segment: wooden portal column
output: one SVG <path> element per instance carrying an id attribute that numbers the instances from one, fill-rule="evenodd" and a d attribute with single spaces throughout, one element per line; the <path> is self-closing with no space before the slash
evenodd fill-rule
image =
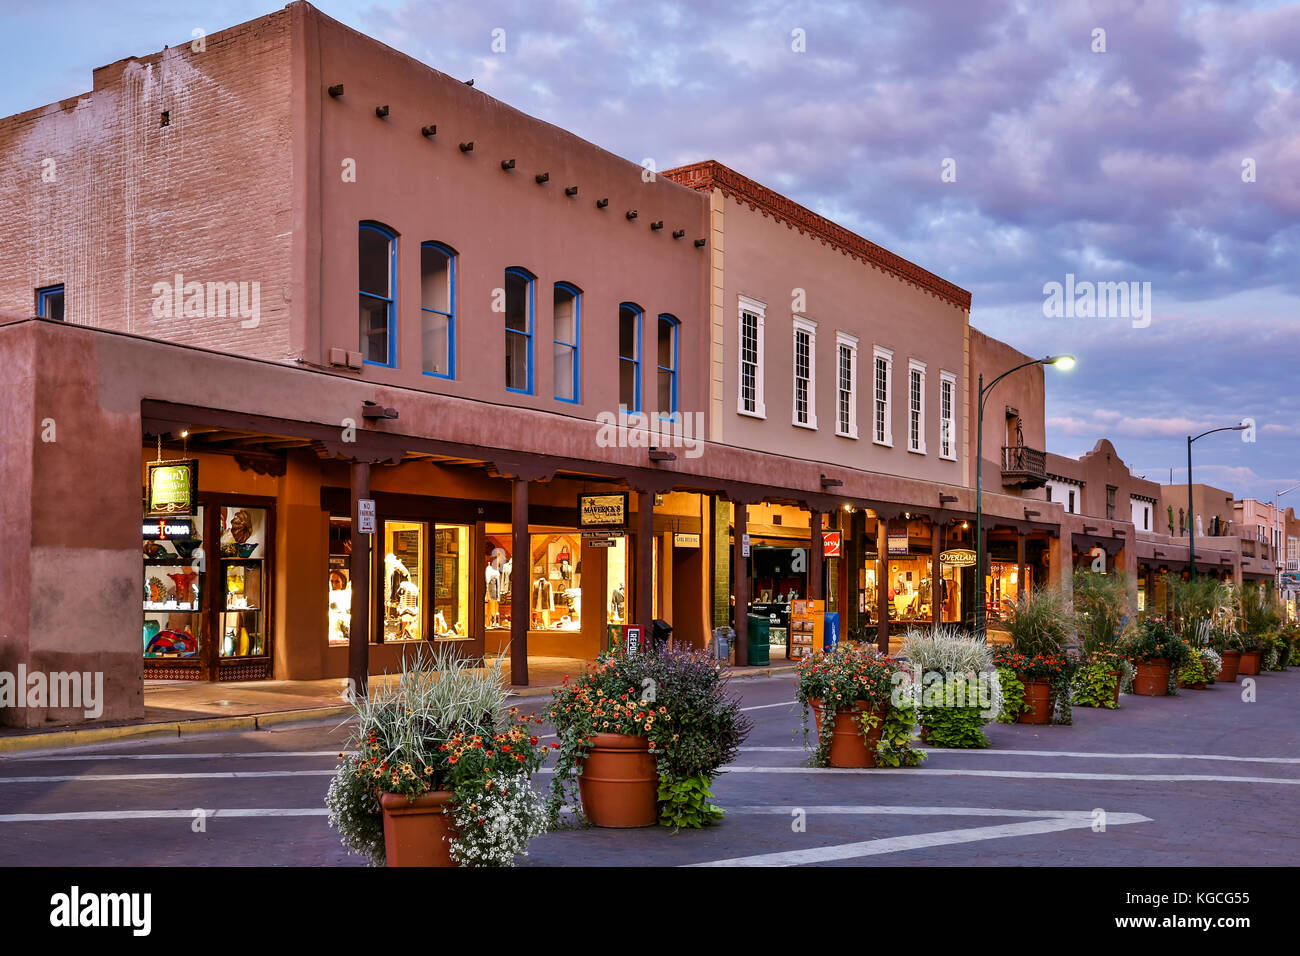
<path id="1" fill-rule="evenodd" d="M 822 512 L 814 508 L 810 510 L 811 553 L 809 563 L 809 580 L 808 597 L 812 600 L 825 600 L 825 590 L 823 579 L 824 542 L 822 523 Z"/>
<path id="2" fill-rule="evenodd" d="M 351 544 L 350 567 L 351 604 L 349 628 L 349 670 L 350 690 L 359 698 L 366 697 L 368 681 L 368 649 L 370 637 L 370 567 L 371 535 L 360 533 L 359 500 L 370 497 L 370 463 L 363 461 L 353 461 L 350 466 L 351 502 Z"/>
<path id="3" fill-rule="evenodd" d="M 941 537 L 945 526 L 938 521 L 931 519 L 932 548 L 931 561 L 931 601 L 932 625 L 936 628 L 941 622 L 941 611 L 943 592 L 940 557 L 942 542 Z"/>
<path id="4" fill-rule="evenodd" d="M 1017 531 L 1018 598 L 1020 593 L 1028 593 L 1031 598 L 1032 594 L 1026 587 L 1026 537 L 1024 533 Z"/>
<path id="5" fill-rule="evenodd" d="M 634 617 L 628 619 L 647 628 L 642 637 L 643 647 L 648 645 L 653 617 L 653 552 L 654 544 L 653 521 L 653 492 L 637 491 L 637 512 L 636 559 L 634 567 L 635 585 Z"/>
<path id="6" fill-rule="evenodd" d="M 733 616 L 735 635 L 735 665 L 740 666 L 748 665 L 747 607 L 749 602 L 748 583 L 748 560 L 745 556 L 743 543 L 748 524 L 748 503 L 733 502 L 733 523 L 734 533 L 732 561 L 733 571 L 733 586 L 732 593 L 735 604 Z"/>
<path id="7" fill-rule="evenodd" d="M 529 479 L 515 476 L 512 480 L 512 551 L 510 667 L 512 685 L 527 686 L 529 681 L 527 636 L 531 621 L 532 565 L 531 546 L 529 534 Z"/>
<path id="8" fill-rule="evenodd" d="M 888 553 L 888 528 L 886 519 L 877 517 L 877 552 L 878 556 L 877 569 L 877 611 L 878 617 L 877 646 L 881 653 L 887 654 L 889 650 L 889 626 L 888 615 L 890 604 L 888 596 L 890 587 Z"/>

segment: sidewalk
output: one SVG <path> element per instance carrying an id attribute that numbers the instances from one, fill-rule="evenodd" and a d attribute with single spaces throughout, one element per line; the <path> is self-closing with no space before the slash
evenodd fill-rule
<path id="1" fill-rule="evenodd" d="M 353 712 L 345 697 L 347 682 L 341 678 L 310 681 L 262 681 L 215 683 L 180 681 L 146 681 L 144 690 L 145 716 L 136 720 L 86 724 L 56 730 L 0 728 L 0 754 L 163 736 L 182 736 L 220 731 L 256 730 L 276 725 L 338 717 L 341 721 Z M 546 697 L 567 676 L 580 674 L 587 662 L 582 659 L 533 657 L 529 662 L 529 686 L 510 686 L 512 695 L 519 698 Z M 750 679 L 793 674 L 795 663 L 776 659 L 769 667 L 725 667 L 732 679 Z M 392 679 L 395 675 L 372 675 L 372 683 Z M 502 668 L 508 674 L 508 660 Z"/>

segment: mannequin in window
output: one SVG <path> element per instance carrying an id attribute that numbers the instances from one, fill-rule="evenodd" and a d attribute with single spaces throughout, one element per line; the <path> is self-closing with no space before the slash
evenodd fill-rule
<path id="1" fill-rule="evenodd" d="M 392 620 L 397 609 L 399 589 L 402 583 L 410 581 L 411 575 L 403 561 L 390 551 L 385 557 L 385 570 L 386 582 L 385 586 L 386 598 L 386 617 Z"/>
<path id="2" fill-rule="evenodd" d="M 543 628 L 549 628 L 551 613 L 554 609 L 553 590 L 545 575 L 539 575 L 532 587 L 532 608 L 535 618 L 540 617 Z"/>
<path id="3" fill-rule="evenodd" d="M 399 622 L 399 637 L 409 639 L 415 639 L 420 637 L 419 628 L 419 587 L 409 580 L 405 580 L 398 586 L 397 605 L 397 618 Z"/>
<path id="4" fill-rule="evenodd" d="M 626 604 L 626 598 L 624 586 L 621 582 L 611 594 L 610 609 L 612 622 L 621 623 L 624 619 L 624 615 Z"/>
<path id="5" fill-rule="evenodd" d="M 488 557 L 485 569 L 485 616 L 488 628 L 499 626 L 500 620 L 499 607 L 502 596 L 502 578 L 500 569 L 504 555 L 503 549 L 498 548 L 493 550 Z"/>

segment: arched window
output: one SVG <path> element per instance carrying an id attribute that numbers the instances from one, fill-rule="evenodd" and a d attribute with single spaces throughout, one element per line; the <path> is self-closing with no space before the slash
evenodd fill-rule
<path id="1" fill-rule="evenodd" d="M 513 267 L 505 271 L 505 352 L 506 386 L 509 391 L 532 394 L 534 385 L 534 295 L 535 277 L 525 269 Z"/>
<path id="2" fill-rule="evenodd" d="M 439 242 L 427 241 L 421 247 L 422 367 L 425 374 L 451 379 L 455 379 L 456 353 L 456 266 L 457 256 L 454 250 Z"/>
<path id="3" fill-rule="evenodd" d="M 639 412 L 641 408 L 641 323 L 643 310 L 634 304 L 625 302 L 619 306 L 619 345 L 620 405 L 630 412 Z"/>
<path id="4" fill-rule="evenodd" d="M 362 221 L 359 228 L 359 247 L 358 270 L 360 348 L 365 362 L 390 367 L 396 366 L 396 300 L 397 234 L 383 224 Z"/>
<path id="5" fill-rule="evenodd" d="M 658 410 L 661 417 L 675 416 L 678 411 L 678 369 L 679 347 L 679 321 L 671 314 L 660 314 L 658 318 L 657 340 L 658 386 Z"/>
<path id="6" fill-rule="evenodd" d="M 568 282 L 557 282 L 554 287 L 554 331 L 553 336 L 555 391 L 555 399 L 578 404 L 581 398 L 581 290 Z"/>

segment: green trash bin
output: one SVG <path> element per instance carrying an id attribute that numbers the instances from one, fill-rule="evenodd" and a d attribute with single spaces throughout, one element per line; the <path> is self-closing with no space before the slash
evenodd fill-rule
<path id="1" fill-rule="evenodd" d="M 769 640 L 770 622 L 768 615 L 759 615 L 749 614 L 747 634 L 748 638 L 748 665 L 753 666 L 769 666 L 770 662 Z"/>

